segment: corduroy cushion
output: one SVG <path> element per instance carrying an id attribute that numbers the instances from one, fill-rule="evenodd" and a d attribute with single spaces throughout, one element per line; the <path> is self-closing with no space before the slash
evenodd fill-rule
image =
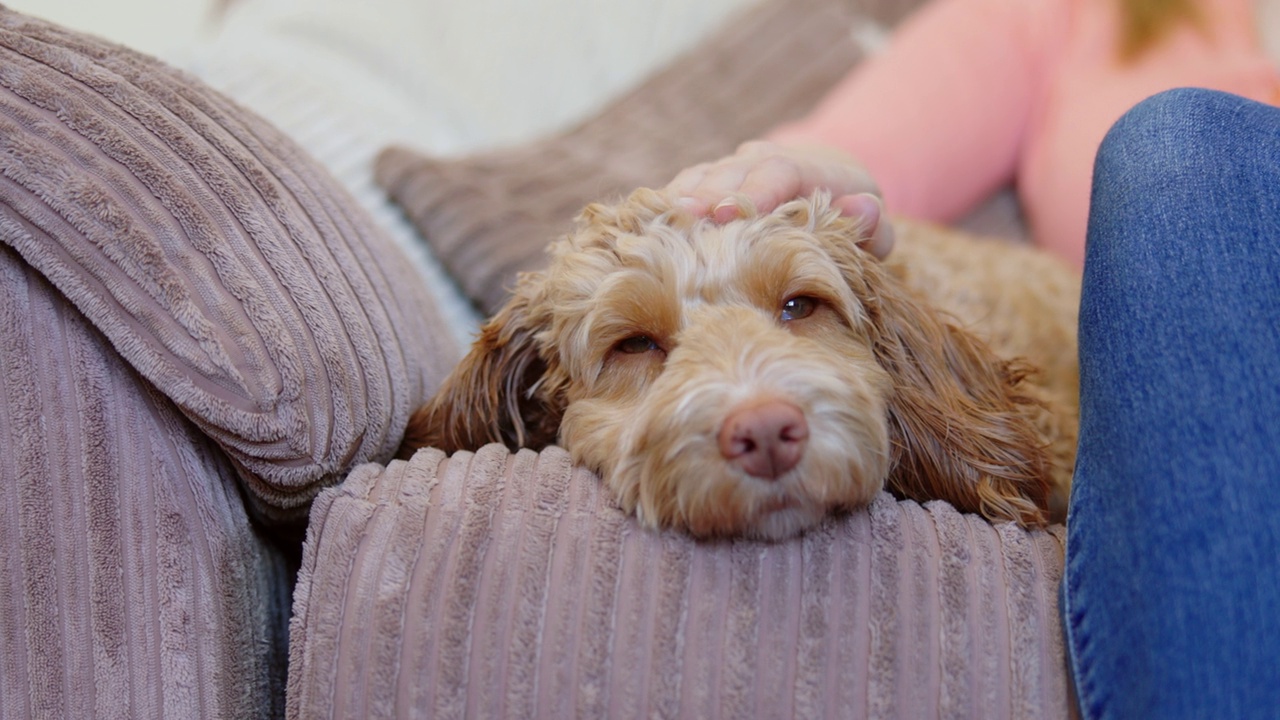
<path id="1" fill-rule="evenodd" d="M 0 217 L 4 241 L 46 277 L 109 339 L 120 355 L 231 456 L 256 507 L 272 519 L 304 518 L 308 503 L 321 488 L 339 481 L 354 464 L 392 456 L 408 415 L 428 395 L 459 354 L 411 264 L 337 183 L 281 133 L 194 78 L 130 51 L 0 9 Z"/>
<path id="2" fill-rule="evenodd" d="M 0 246 L 0 654 L 0 718 L 276 717 L 283 711 L 290 571 L 284 554 L 250 523 L 226 455 L 137 374 L 65 298 L 10 248 Z M 11 232 L 6 218 L 0 232 Z"/>
<path id="3" fill-rule="evenodd" d="M 0 8 L 0 579 L 0 717 L 259 718 L 282 714 L 293 561 L 274 531 L 304 521 L 311 498 L 359 463 L 391 456 L 409 412 L 427 396 L 458 355 L 412 265 L 335 182 L 275 129 L 192 78 L 140 54 Z"/>
<path id="4" fill-rule="evenodd" d="M 289 717 L 688 717 L 1059 718 L 1068 716 L 1068 690 L 1056 591 L 1062 572 L 1063 527 L 1031 532 L 958 513 L 945 503 L 900 502 L 883 493 L 868 509 L 831 520 L 803 537 L 782 543 L 732 542 L 699 543 L 678 532 L 649 532 L 612 506 L 595 475 L 571 466 L 567 453 L 557 448 L 515 454 L 496 445 L 446 458 L 436 450 L 422 450 L 408 462 L 364 466 L 317 500 L 298 585 L 290 637 Z"/>

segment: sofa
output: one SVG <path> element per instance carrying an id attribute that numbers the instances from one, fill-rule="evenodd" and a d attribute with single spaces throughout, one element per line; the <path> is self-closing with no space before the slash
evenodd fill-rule
<path id="1" fill-rule="evenodd" d="M 913 8 L 910 0 L 658 0 L 648 3 L 413 3 L 406 0 L 241 0 L 228 4 L 216 35 L 175 65 L 0 7 L 0 313 L 0 717 L 1063 717 L 1071 706 L 1057 606 L 1064 528 L 1030 531 L 887 495 L 789 542 L 707 541 L 644 529 L 613 506 L 595 478 L 555 446 L 538 452 L 492 446 L 451 456 L 426 448 L 407 461 L 392 460 L 409 414 L 434 391 L 516 272 L 538 266 L 542 248 L 586 201 L 663 181 L 685 164 L 713 157 L 808 107 Z M 982 232 L 1017 233 L 1017 218 L 1006 198 L 969 221 Z"/>

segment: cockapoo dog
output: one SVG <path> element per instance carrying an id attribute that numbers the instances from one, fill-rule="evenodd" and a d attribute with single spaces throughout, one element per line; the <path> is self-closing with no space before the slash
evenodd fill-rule
<path id="1" fill-rule="evenodd" d="M 522 276 L 509 303 L 483 327 L 470 353 L 411 422 L 401 456 L 428 445 L 450 452 L 495 442 L 532 449 L 559 442 L 578 463 L 598 472 L 622 508 L 650 526 L 682 528 L 698 536 L 740 535 L 776 539 L 797 534 L 836 510 L 866 505 L 885 487 L 908 499 L 943 500 L 991 519 L 1036 526 L 1061 518 L 1074 452 L 1076 419 L 1075 310 L 1079 289 L 1072 271 L 1029 249 L 906 224 L 896 225 L 898 244 L 884 263 L 859 248 L 859 221 L 839 216 L 822 194 L 719 226 L 675 210 L 657 191 L 640 190 L 618 205 L 589 205 L 572 234 L 552 244 L 549 269 Z"/>

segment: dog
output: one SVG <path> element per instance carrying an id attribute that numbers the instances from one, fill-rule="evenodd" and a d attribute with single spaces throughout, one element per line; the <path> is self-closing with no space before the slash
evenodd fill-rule
<path id="1" fill-rule="evenodd" d="M 521 275 L 507 304 L 483 326 L 468 355 L 410 421 L 400 457 L 427 445 L 451 452 L 495 442 L 536 449 L 558 442 L 579 463 L 598 473 L 621 508 L 651 527 L 681 529 L 699 537 L 732 536 L 779 539 L 801 533 L 832 513 L 866 505 L 885 487 L 904 499 L 948 501 L 960 510 L 1033 528 L 1062 518 L 1073 460 L 1077 417 L 1075 327 L 1079 285 L 1070 269 L 1029 248 L 896 221 L 896 248 L 883 263 L 859 247 L 867 234 L 856 218 L 842 217 L 824 194 L 792 201 L 765 215 L 745 207 L 741 218 L 721 225 L 683 213 L 656 190 L 641 189 L 619 203 L 588 205 L 571 233 L 551 244 L 548 269 Z"/>

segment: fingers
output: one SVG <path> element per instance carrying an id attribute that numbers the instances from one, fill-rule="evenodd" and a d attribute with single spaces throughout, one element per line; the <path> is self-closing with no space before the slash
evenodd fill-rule
<path id="1" fill-rule="evenodd" d="M 783 145 L 767 141 L 754 141 L 742 144 L 732 156 L 690 167 L 676 176 L 664 190 L 672 201 L 696 217 L 708 217 L 720 224 L 742 216 L 742 204 L 749 202 L 759 214 L 771 212 L 785 202 L 823 189 L 833 196 L 832 204 L 843 215 L 860 219 L 863 229 L 861 246 L 879 258 L 885 257 L 893 247 L 893 231 L 890 223 L 882 221 L 883 210 L 877 185 L 866 170 L 849 156 L 835 149 L 821 146 Z"/>
<path id="2" fill-rule="evenodd" d="M 720 160 L 695 166 L 683 171 L 667 186 L 666 191 L 673 201 L 696 216 L 709 216 L 721 223 L 738 216 L 737 205 L 743 200 L 749 201 L 758 212 L 768 213 L 787 200 L 810 194 L 819 189 L 826 190 L 835 196 L 869 193 L 878 194 L 878 187 L 867 171 L 849 156 L 833 148 L 821 146 L 783 145 L 767 141 L 751 141 L 740 146 L 734 154 Z"/>
<path id="3" fill-rule="evenodd" d="M 770 201 L 772 196 L 778 194 L 779 182 L 786 183 L 785 169 L 781 181 L 775 176 L 786 162 L 779 160 L 770 143 L 748 142 L 739 147 L 732 156 L 694 166 L 683 171 L 667 186 L 666 191 L 673 200 L 696 216 L 711 216 L 722 222 L 737 216 L 735 199 L 744 193 L 761 210 L 766 212 L 779 203 Z"/>
<path id="4" fill-rule="evenodd" d="M 775 155 L 761 157 L 747 169 L 737 191 L 740 196 L 745 196 L 759 213 L 768 213 L 787 200 L 811 193 L 814 188 L 806 187 L 808 183 L 796 161 Z M 736 217 L 735 213 L 726 218 L 716 216 L 716 221 L 722 221 Z"/>
<path id="5" fill-rule="evenodd" d="M 892 250 L 895 239 L 892 223 L 884 218 L 882 205 L 878 197 L 870 194 L 859 194 L 835 198 L 832 202 L 832 206 L 838 209 L 844 217 L 859 218 L 862 229 L 861 235 L 866 239 L 859 241 L 859 246 L 877 258 L 884 259 Z"/>
<path id="6" fill-rule="evenodd" d="M 672 200 L 695 216 L 699 217 L 708 215 L 714 203 L 705 199 L 710 195 L 704 191 L 706 176 L 712 167 L 712 163 L 702 163 L 688 168 L 680 172 L 666 187 L 665 191 Z"/>

